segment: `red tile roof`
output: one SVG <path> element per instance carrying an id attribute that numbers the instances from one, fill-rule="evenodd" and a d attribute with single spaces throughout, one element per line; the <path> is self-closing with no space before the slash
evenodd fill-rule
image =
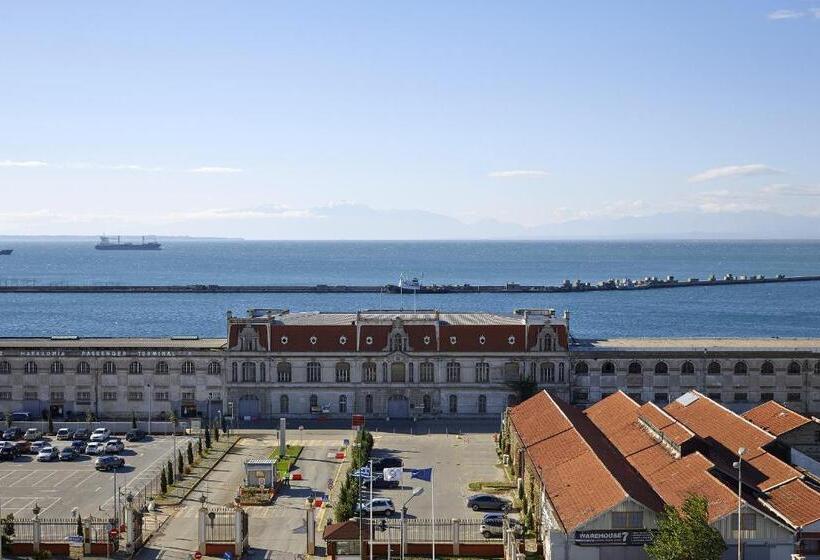
<path id="1" fill-rule="evenodd" d="M 359 525 L 357 521 L 348 520 L 343 522 L 329 524 L 324 528 L 322 538 L 326 541 L 355 540 L 359 539 L 360 533 Z"/>
<path id="2" fill-rule="evenodd" d="M 779 436 L 811 422 L 811 420 L 801 415 L 774 401 L 768 401 L 748 411 L 741 416 L 775 436 Z"/>
<path id="3" fill-rule="evenodd" d="M 662 508 L 662 502 L 655 492 L 634 471 L 623 458 L 581 411 L 558 398 L 543 391 L 510 410 L 510 421 L 526 449 L 532 463 L 537 469 L 551 503 L 564 528 L 568 532 L 603 513 L 630 497 L 656 511 Z"/>
<path id="4" fill-rule="evenodd" d="M 794 527 L 802 527 L 820 520 L 820 493 L 801 480 L 794 480 L 769 491 L 767 503 L 787 519 Z"/>

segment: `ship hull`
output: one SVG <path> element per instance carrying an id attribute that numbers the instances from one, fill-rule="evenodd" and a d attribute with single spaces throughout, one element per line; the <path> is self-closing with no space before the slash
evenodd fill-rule
<path id="1" fill-rule="evenodd" d="M 11 255 L 13 251 L 12 249 L 4 249 L 0 250 L 0 255 Z"/>
<path id="2" fill-rule="evenodd" d="M 94 249 L 106 251 L 143 251 L 160 250 L 162 245 L 158 243 L 136 244 L 115 244 L 97 244 Z"/>

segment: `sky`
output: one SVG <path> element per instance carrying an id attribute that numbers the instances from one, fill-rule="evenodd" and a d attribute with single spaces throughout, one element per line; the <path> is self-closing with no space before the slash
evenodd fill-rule
<path id="1" fill-rule="evenodd" d="M 0 29 L 0 234 L 113 234 L 208 235 L 263 239 L 344 237 L 348 219 L 382 216 L 375 231 L 356 229 L 358 238 L 428 237 L 442 219 L 467 236 L 557 231 L 567 222 L 599 223 L 680 213 L 714 214 L 716 220 L 747 212 L 820 218 L 820 0 L 642 2 L 417 1 L 409 2 L 36 2 L 5 3 Z"/>

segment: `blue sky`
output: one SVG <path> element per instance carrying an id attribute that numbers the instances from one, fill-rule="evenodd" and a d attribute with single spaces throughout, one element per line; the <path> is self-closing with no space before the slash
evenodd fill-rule
<path id="1" fill-rule="evenodd" d="M 752 210 L 788 214 L 820 215 L 820 0 L 676 2 L 272 2 L 8 3 L 0 20 L 0 205 L 0 234 L 139 233 L 286 237 L 292 223 L 303 236 L 332 237 L 344 224 L 328 219 L 323 210 L 351 203 L 378 211 L 416 210 L 440 214 L 467 223 L 489 220 L 531 228 L 576 219 L 620 218 L 686 211 L 726 214 Z"/>

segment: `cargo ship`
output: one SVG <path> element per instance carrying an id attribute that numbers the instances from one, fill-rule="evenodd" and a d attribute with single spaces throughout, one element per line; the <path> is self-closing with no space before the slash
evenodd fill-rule
<path id="1" fill-rule="evenodd" d="M 122 242 L 120 236 L 113 238 L 106 236 L 100 236 L 100 242 L 94 248 L 98 250 L 161 250 L 161 244 L 155 241 L 146 242 L 145 237 L 142 237 L 141 243 L 126 242 Z"/>
<path id="2" fill-rule="evenodd" d="M 11 255 L 13 251 L 13 249 L 0 249 L 0 256 L 9 255 Z"/>

